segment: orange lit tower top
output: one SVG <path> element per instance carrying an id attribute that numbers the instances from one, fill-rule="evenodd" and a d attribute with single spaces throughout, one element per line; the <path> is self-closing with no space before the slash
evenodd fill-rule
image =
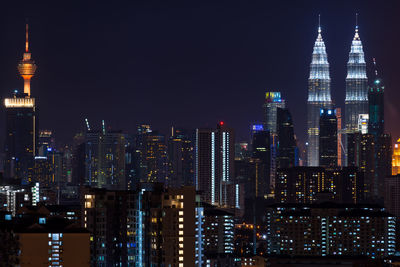
<path id="1" fill-rule="evenodd" d="M 26 36 L 25 53 L 23 54 L 23 58 L 18 65 L 18 70 L 20 74 L 24 80 L 24 93 L 27 94 L 27 97 L 30 97 L 30 81 L 31 79 L 34 75 L 37 67 L 31 57 L 31 53 L 29 51 L 28 29 L 28 24 L 26 24 Z"/>

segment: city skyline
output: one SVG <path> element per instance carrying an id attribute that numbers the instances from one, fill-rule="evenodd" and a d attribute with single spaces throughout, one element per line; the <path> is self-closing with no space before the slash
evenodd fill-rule
<path id="1" fill-rule="evenodd" d="M 249 139 L 250 124 L 255 121 L 262 121 L 262 105 L 265 91 L 280 91 L 293 112 L 295 132 L 302 142 L 306 142 L 305 112 L 298 108 L 298 103 L 305 103 L 307 92 L 307 73 L 318 21 L 318 14 L 321 14 L 321 25 L 331 68 L 332 99 L 336 106 L 344 107 L 346 63 L 355 25 L 355 12 L 359 13 L 358 22 L 366 56 L 368 76 L 372 73 L 372 56 L 377 59 L 378 68 L 386 85 L 387 127 L 394 137 L 400 134 L 400 129 L 393 120 L 399 112 L 391 99 L 397 94 L 391 68 L 394 63 L 387 55 L 386 49 L 380 48 L 386 43 L 374 43 L 372 38 L 382 38 L 387 28 L 380 26 L 378 21 L 371 25 L 371 18 L 378 17 L 380 11 L 388 11 L 392 4 L 386 4 L 371 12 L 371 3 L 357 5 L 357 1 L 350 3 L 348 11 L 326 12 L 327 6 L 319 8 L 318 13 L 311 11 L 300 16 L 300 23 L 292 29 L 287 22 L 277 24 L 274 29 L 266 24 L 277 17 L 271 11 L 257 10 L 252 6 L 241 12 L 234 3 L 223 11 L 218 9 L 221 5 L 203 5 L 202 10 L 212 14 L 211 20 L 222 28 L 208 32 L 211 21 L 202 24 L 187 15 L 200 16 L 199 12 L 184 6 L 158 10 L 148 18 L 142 15 L 129 17 L 123 16 L 112 24 L 110 20 L 102 21 L 89 11 L 88 19 L 84 18 L 85 10 L 76 11 L 78 20 L 69 27 L 60 18 L 53 27 L 46 24 L 54 15 L 39 16 L 43 10 L 57 10 L 57 7 L 27 6 L 19 17 L 4 18 L 0 31 L 7 31 L 1 52 L 6 60 L 0 66 L 6 78 L 0 82 L 2 98 L 15 88 L 22 89 L 22 82 L 15 71 L 16 59 L 21 57 L 25 37 L 23 33 L 25 20 L 22 16 L 28 17 L 31 26 L 30 45 L 32 53 L 39 67 L 32 81 L 32 95 L 39 99 L 41 117 L 40 128 L 54 129 L 59 144 L 70 142 L 74 134 L 85 128 L 84 119 L 88 118 L 94 128 L 103 118 L 112 129 L 133 132 L 138 123 L 146 122 L 165 133 L 170 125 L 184 128 L 213 127 L 217 121 L 224 120 L 237 131 L 237 141 Z M 270 47 L 287 52 L 296 59 L 294 66 L 302 64 L 302 68 L 289 68 L 294 81 L 286 81 L 282 74 L 288 71 L 286 61 L 278 62 Z M 189 25 L 169 28 L 168 34 L 159 32 L 164 26 L 144 23 L 152 17 L 156 21 L 168 14 L 175 14 L 173 18 L 168 17 L 165 23 L 175 25 L 187 19 Z M 270 44 L 269 36 L 277 40 L 287 36 L 289 32 L 292 38 L 300 38 L 293 47 L 293 51 L 288 51 L 286 43 Z M 127 27 L 138 35 L 152 38 L 129 38 L 121 31 Z M 333 21 L 334 14 L 347 13 L 339 24 Z M 152 11 L 152 4 L 137 7 L 141 11 Z M 198 51 L 198 56 L 191 56 L 191 62 L 184 58 L 187 53 Z M 71 38 L 86 35 L 79 44 L 73 43 Z M 124 12 L 118 6 L 112 6 L 115 10 L 115 16 Z M 155 42 L 156 34 L 149 36 L 149 32 L 159 33 L 159 43 Z M 201 37 L 210 37 L 201 41 L 202 46 L 194 41 Z M 288 13 L 299 9 L 299 5 L 293 5 Z M 199 106 L 199 102 L 208 102 L 207 108 Z M 192 32 L 181 31 L 196 25 Z M 10 14 L 18 9 L 10 4 Z M 252 28 L 269 30 L 267 35 L 262 31 L 257 31 Z M 236 35 L 230 30 L 239 25 Z M 116 45 L 121 45 L 126 49 L 116 50 Z M 90 27 L 95 21 L 99 23 L 98 27 Z M 231 46 L 224 46 L 228 40 L 238 42 L 229 42 Z M 389 16 L 385 23 L 396 18 Z M 95 9 L 104 12 L 104 6 Z M 203 58 L 209 52 L 216 53 Z M 60 31 L 51 31 L 56 26 Z M 109 93 L 118 90 L 121 94 Z M 145 32 L 146 27 L 154 31 Z M 222 109 L 219 104 L 226 101 Z M 270 9 L 280 9 L 279 5 Z M 100 32 L 100 28 L 110 35 Z M 111 37 L 116 39 L 112 45 Z M 254 12 L 255 18 L 249 17 Z M 241 20 L 234 20 L 237 15 Z M 60 16 L 66 15 L 64 10 Z M 93 15 L 94 21 L 89 20 Z"/>

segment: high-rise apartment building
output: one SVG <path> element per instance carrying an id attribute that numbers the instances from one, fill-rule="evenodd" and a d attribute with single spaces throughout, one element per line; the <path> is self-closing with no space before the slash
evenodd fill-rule
<path id="1" fill-rule="evenodd" d="M 319 129 L 320 109 L 328 109 L 332 108 L 332 105 L 330 89 L 330 80 L 329 65 L 325 45 L 321 33 L 321 26 L 318 29 L 318 36 L 315 42 L 312 57 L 310 68 L 310 73 L 308 81 L 307 119 L 308 138 L 307 159 L 307 166 L 319 166 Z"/>
<path id="2" fill-rule="evenodd" d="M 25 51 L 23 55 L 23 59 L 19 62 L 18 69 L 20 74 L 24 80 L 24 90 L 23 94 L 15 90 L 13 96 L 4 100 L 4 104 L 6 109 L 6 129 L 5 152 L 6 156 L 5 163 L 5 176 L 8 178 L 14 178 L 23 184 L 27 184 L 31 181 L 34 162 L 34 157 L 37 152 L 37 117 L 35 99 L 31 97 L 30 82 L 36 70 L 36 65 L 32 58 L 29 50 L 28 33 L 28 25 L 26 25 L 26 40 Z"/>
<path id="3" fill-rule="evenodd" d="M 126 266 L 143 266 L 144 262 L 144 255 L 143 242 L 144 238 L 143 221 L 143 213 L 141 209 L 142 193 L 133 191 L 122 191 L 124 190 L 113 191 L 104 189 L 88 188 L 84 188 L 82 194 L 82 218 L 81 222 L 83 227 L 90 231 L 91 266 L 113 266 L 117 265 Z"/>
<path id="4" fill-rule="evenodd" d="M 216 255 L 233 254 L 234 250 L 234 214 L 226 210 L 208 206 L 204 207 L 203 241 L 205 258 L 207 263 L 211 262 L 211 259 L 216 258 Z"/>
<path id="5" fill-rule="evenodd" d="M 328 201 L 335 201 L 345 203 L 358 203 L 363 200 L 364 177 L 364 173 L 357 170 L 357 168 L 351 167 L 346 167 L 342 169 L 327 169 L 320 167 L 293 167 L 295 168 L 280 169 L 278 170 L 275 190 L 275 201 L 281 203 L 313 203 L 319 200 L 321 195 Z"/>
<path id="6" fill-rule="evenodd" d="M 292 256 L 305 256 L 312 257 L 321 256 L 325 257 L 334 256 L 336 257 L 345 256 L 353 257 L 362 256 L 374 259 L 377 258 L 385 258 L 394 254 L 396 250 L 396 217 L 388 213 L 380 205 L 352 204 L 340 204 L 327 202 L 309 205 L 305 204 L 278 204 L 272 205 L 268 208 L 266 213 L 267 235 L 267 253 L 289 257 Z"/>
<path id="7" fill-rule="evenodd" d="M 321 109 L 320 114 L 320 122 L 319 145 L 319 163 L 320 167 L 333 168 L 337 166 L 338 159 L 337 150 L 338 152 L 337 140 L 338 142 L 337 133 L 337 123 L 338 125 L 335 109 Z"/>
<path id="8" fill-rule="evenodd" d="M 225 126 L 224 122 L 220 122 L 217 126 L 217 129 L 196 129 L 195 156 L 195 175 L 196 189 L 201 191 L 203 201 L 211 204 L 223 206 L 234 206 L 237 198 L 234 181 L 234 159 L 235 153 L 234 148 L 235 140 L 233 130 Z"/>

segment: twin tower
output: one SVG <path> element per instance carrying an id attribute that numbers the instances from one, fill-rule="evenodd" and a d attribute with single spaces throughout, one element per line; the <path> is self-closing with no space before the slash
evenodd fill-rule
<path id="1" fill-rule="evenodd" d="M 308 166 L 319 166 L 319 126 L 320 110 L 333 108 L 330 89 L 331 82 L 326 49 L 321 33 L 321 27 L 318 27 L 318 35 L 314 45 L 308 83 L 307 118 L 308 141 L 307 156 Z M 347 67 L 345 109 L 345 132 L 350 133 L 357 132 L 360 114 L 368 114 L 368 81 L 366 73 L 366 64 L 362 45 L 358 31 L 358 26 L 355 27 L 355 34 L 351 45 Z"/>

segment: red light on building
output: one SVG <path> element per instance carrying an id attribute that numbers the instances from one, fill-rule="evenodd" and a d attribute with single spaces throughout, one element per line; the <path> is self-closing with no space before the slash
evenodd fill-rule
<path id="1" fill-rule="evenodd" d="M 220 124 L 221 126 L 225 124 L 224 123 L 223 121 L 220 121 Z"/>

